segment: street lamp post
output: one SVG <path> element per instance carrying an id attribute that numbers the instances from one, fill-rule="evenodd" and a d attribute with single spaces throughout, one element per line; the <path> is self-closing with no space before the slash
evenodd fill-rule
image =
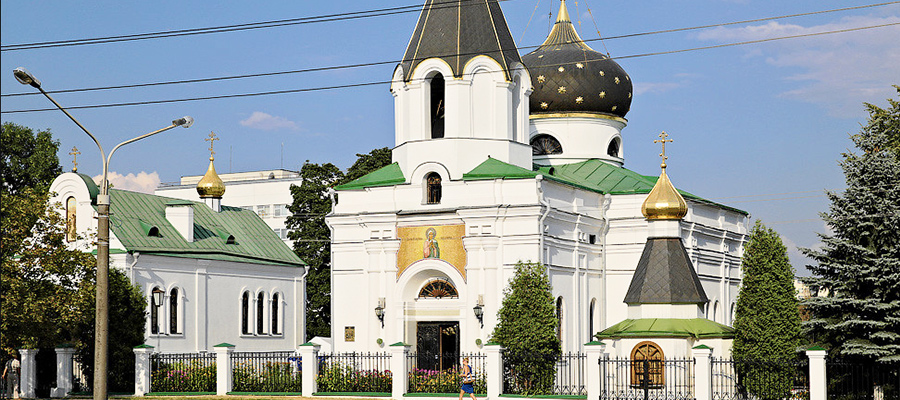
<path id="1" fill-rule="evenodd" d="M 20 83 L 31 86 L 37 89 L 92 139 L 98 147 L 101 157 L 103 172 L 100 188 L 100 192 L 97 198 L 98 215 L 96 293 L 95 351 L 94 358 L 95 366 L 93 396 L 93 400 L 107 400 L 108 352 L 108 340 L 109 328 L 108 313 L 109 301 L 108 294 L 109 246 L 109 219 L 110 199 L 108 191 L 108 169 L 110 160 L 113 154 L 119 147 L 171 129 L 180 126 L 187 128 L 193 124 L 193 119 L 187 116 L 174 120 L 169 126 L 123 142 L 115 146 L 107 157 L 98 139 L 47 93 L 42 89 L 40 81 L 23 68 L 16 68 L 13 75 Z"/>

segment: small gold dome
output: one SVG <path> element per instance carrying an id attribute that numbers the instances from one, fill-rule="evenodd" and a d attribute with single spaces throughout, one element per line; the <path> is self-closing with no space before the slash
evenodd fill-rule
<path id="1" fill-rule="evenodd" d="M 210 157 L 210 163 L 206 173 L 197 185 L 197 191 L 201 198 L 221 198 L 225 192 L 225 186 L 223 182 L 216 173 L 213 162 L 213 157 Z"/>
<path id="2" fill-rule="evenodd" d="M 661 174 L 655 185 L 642 205 L 642 214 L 649 220 L 680 220 L 687 214 L 687 206 L 685 201 L 675 188 L 668 178 L 665 169 L 665 164 L 663 164 Z"/>

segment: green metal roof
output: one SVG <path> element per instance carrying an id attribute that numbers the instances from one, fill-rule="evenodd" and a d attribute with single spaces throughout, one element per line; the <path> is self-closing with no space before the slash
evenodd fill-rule
<path id="1" fill-rule="evenodd" d="M 488 159 L 469 172 L 463 175 L 463 180 L 487 180 L 501 178 L 509 179 L 524 178 L 535 178 L 539 173 L 488 157 Z"/>
<path id="2" fill-rule="evenodd" d="M 602 331 L 595 336 L 600 339 L 615 338 L 649 338 L 672 337 L 692 337 L 700 339 L 707 338 L 734 338 L 734 328 L 703 318 L 684 319 L 670 318 L 645 318 L 643 319 L 626 319 Z"/>
<path id="3" fill-rule="evenodd" d="M 346 190 L 363 189 L 369 187 L 390 186 L 405 183 L 405 178 L 400 168 L 399 164 L 395 162 L 363 176 L 355 180 L 335 187 L 335 190 Z"/>
<path id="4" fill-rule="evenodd" d="M 222 206 L 220 212 L 216 212 L 203 203 L 170 198 L 148 194 L 114 189 L 110 189 L 111 205 L 110 227 L 127 251 L 136 251 L 149 254 L 276 265 L 301 266 L 306 265 L 257 214 L 251 211 L 235 207 Z M 165 217 L 167 204 L 176 204 L 193 207 L 194 225 L 194 242 L 187 242 Z M 227 244 L 230 235 L 234 237 L 233 244 Z"/>

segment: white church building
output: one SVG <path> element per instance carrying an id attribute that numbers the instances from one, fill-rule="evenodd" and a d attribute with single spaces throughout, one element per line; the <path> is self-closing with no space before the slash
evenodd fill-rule
<path id="1" fill-rule="evenodd" d="M 664 231 L 656 230 L 640 209 L 659 178 L 624 169 L 623 131 L 633 95 L 631 78 L 615 61 L 591 49 L 578 37 L 563 2 L 550 36 L 537 50 L 520 57 L 497 0 L 477 0 L 463 7 L 427 0 L 401 63 L 395 69 L 391 90 L 395 106 L 395 144 L 392 164 L 334 189 L 332 213 L 325 219 L 332 231 L 332 334 L 334 351 L 384 351 L 390 343 L 405 342 L 420 352 L 458 353 L 476 351 L 490 339 L 505 288 L 519 260 L 546 264 L 557 309 L 563 351 L 579 351 L 600 332 L 625 320 L 650 316 L 710 319 L 713 326 L 730 325 L 740 281 L 741 256 L 748 231 L 748 213 L 680 191 L 686 205 L 683 218 L 666 222 Z M 652 304 L 630 307 L 625 300 L 646 244 L 661 233 L 679 238 L 697 283 L 695 295 L 684 305 L 657 307 Z M 687 356 L 692 346 L 682 346 L 670 356 Z"/>
<path id="2" fill-rule="evenodd" d="M 194 188 L 201 201 L 194 201 L 110 188 L 110 267 L 122 271 L 144 294 L 148 304 L 145 343 L 164 353 L 212 352 L 215 345 L 229 342 L 242 351 L 289 350 L 305 342 L 306 265 L 254 211 L 220 204 L 226 187 L 216 173 L 211 156 L 208 171 Z M 95 207 L 99 188 L 89 176 L 69 171 L 59 176 L 51 183 L 52 201 L 62 204 L 67 224 L 67 239 L 73 248 L 92 248 L 97 228 Z"/>

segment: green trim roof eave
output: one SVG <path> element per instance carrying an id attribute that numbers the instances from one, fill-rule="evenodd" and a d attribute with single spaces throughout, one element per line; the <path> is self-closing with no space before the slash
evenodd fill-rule
<path id="1" fill-rule="evenodd" d="M 364 189 L 370 187 L 391 186 L 405 183 L 406 179 L 400 168 L 399 163 L 395 162 L 367 174 L 350 182 L 336 186 L 335 189 L 339 191 L 346 190 L 353 190 Z"/>
<path id="2" fill-rule="evenodd" d="M 537 172 L 510 164 L 488 157 L 489 158 L 467 173 L 463 173 L 463 180 L 480 180 L 503 179 L 522 179 L 535 178 L 538 174 Z"/>
<path id="3" fill-rule="evenodd" d="M 97 185 L 89 175 L 78 173 L 77 175 L 82 179 L 86 186 L 88 190 L 91 200 L 91 204 L 96 205 L 96 201 L 100 191 Z"/>
<path id="4" fill-rule="evenodd" d="M 633 338 L 674 337 L 691 337 L 699 339 L 714 338 L 722 338 L 729 339 L 734 338 L 734 328 L 703 318 L 686 319 L 668 318 L 645 318 L 643 319 L 627 319 L 605 329 L 595 336 L 600 339 Z"/>
<path id="5" fill-rule="evenodd" d="M 187 251 L 183 252 L 167 251 L 158 251 L 151 249 L 135 249 L 132 251 L 137 251 L 144 255 L 151 255 L 171 257 L 185 258 L 202 259 L 216 261 L 226 261 L 239 262 L 263 265 L 298 267 L 303 267 L 307 264 L 301 263 L 296 264 L 280 262 L 264 259 L 257 259 L 241 255 L 234 255 L 225 253 L 211 252 L 199 252 Z"/>

